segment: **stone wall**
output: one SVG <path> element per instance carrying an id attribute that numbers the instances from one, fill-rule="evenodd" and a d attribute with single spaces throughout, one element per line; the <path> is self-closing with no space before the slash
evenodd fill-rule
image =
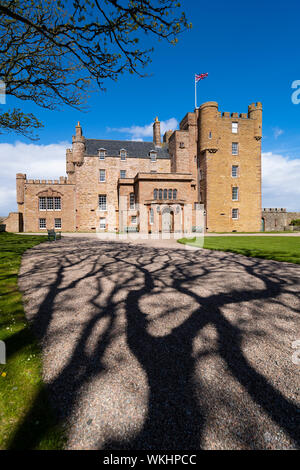
<path id="1" fill-rule="evenodd" d="M 283 231 L 287 229 L 292 220 L 296 219 L 300 219 L 300 212 L 287 212 L 285 208 L 264 208 L 262 212 L 262 227 L 264 227 L 264 231 Z"/>

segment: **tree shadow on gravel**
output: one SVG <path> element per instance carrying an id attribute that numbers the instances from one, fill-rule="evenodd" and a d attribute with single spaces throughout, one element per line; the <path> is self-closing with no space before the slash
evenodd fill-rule
<path id="1" fill-rule="evenodd" d="M 205 327 L 212 326 L 216 332 L 216 346 L 211 346 L 201 353 L 202 357 L 216 355 L 223 361 L 232 377 L 257 406 L 299 446 L 299 409 L 277 389 L 248 360 L 243 350 L 246 329 L 229 320 L 223 311 L 224 307 L 252 301 L 252 322 L 266 315 L 256 307 L 256 302 L 276 302 L 283 307 L 288 307 L 282 299 L 282 293 L 297 297 L 296 287 L 299 283 L 299 271 L 278 263 L 263 261 L 231 254 L 160 249 L 121 243 L 77 240 L 75 248 L 73 240 L 55 244 L 48 256 L 55 268 L 55 274 L 33 320 L 32 326 L 42 344 L 46 341 L 58 294 L 67 294 L 79 286 L 82 281 L 90 280 L 94 287 L 94 295 L 88 298 L 93 314 L 86 322 L 67 362 L 47 388 L 60 420 L 66 423 L 74 411 L 84 387 L 107 368 L 104 356 L 115 336 L 119 309 L 125 308 L 126 324 L 122 334 L 129 350 L 141 366 L 147 377 L 148 393 L 147 413 L 142 427 L 133 435 L 115 439 L 106 439 L 105 449 L 194 450 L 203 448 L 203 435 L 206 429 L 208 412 L 205 401 L 201 396 L 204 383 L 195 374 L 198 358 L 194 352 L 194 342 Z M 167 291 L 190 300 L 192 306 L 179 322 L 163 335 L 154 335 L 151 331 L 151 312 L 146 313 L 141 305 L 150 295 L 154 298 Z M 223 273 L 225 282 L 227 268 L 258 283 L 259 288 L 248 286 L 217 289 L 208 295 L 201 295 L 201 286 L 205 286 L 209 275 Z M 40 435 L 24 433 L 36 415 L 41 400 L 38 396 L 31 412 L 24 420 L 13 440 L 10 448 L 35 448 Z M 26 277 L 41 271 L 41 281 L 35 285 L 35 291 L 43 286 L 47 263 L 41 248 L 35 247 L 37 259 Z M 261 436 L 256 434 L 256 423 L 251 423 L 243 438 L 244 447 L 258 448 L 262 446 Z M 87 345 L 99 321 L 106 319 L 106 326 L 97 337 L 92 352 L 88 352 Z M 103 278 L 113 279 L 111 292 L 104 302 L 99 300 L 102 290 Z M 182 306 L 164 305 L 164 315 L 171 318 L 181 313 Z M 64 281 L 66 271 L 76 269 L 76 277 L 69 284 Z M 289 276 L 282 275 L 281 269 L 289 269 Z M 119 292 L 127 292 L 124 299 Z M 258 328 L 257 334 L 265 333 Z"/>

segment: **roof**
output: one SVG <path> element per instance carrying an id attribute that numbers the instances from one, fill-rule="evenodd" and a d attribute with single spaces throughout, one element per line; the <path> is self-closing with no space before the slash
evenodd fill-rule
<path id="1" fill-rule="evenodd" d="M 88 155 L 98 155 L 98 150 L 101 148 L 105 149 L 107 153 L 107 156 L 115 157 L 119 157 L 121 149 L 126 149 L 128 158 L 149 158 L 149 152 L 153 150 L 157 151 L 157 158 L 164 159 L 169 159 L 168 147 L 166 144 L 162 147 L 157 147 L 151 142 L 131 141 L 111 140 L 85 139 L 86 148 L 85 153 Z"/>

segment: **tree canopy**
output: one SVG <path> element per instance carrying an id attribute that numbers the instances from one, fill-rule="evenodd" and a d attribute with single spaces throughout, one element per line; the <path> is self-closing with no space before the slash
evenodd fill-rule
<path id="1" fill-rule="evenodd" d="M 0 3 L 0 53 L 1 67 L 0 78 L 6 83 L 6 95 L 12 95 L 21 100 L 29 100 L 46 109 L 56 109 L 63 105 L 69 105 L 78 109 L 83 109 L 90 91 L 98 87 L 103 91 L 106 79 L 117 80 L 122 72 L 143 75 L 143 69 L 151 59 L 152 48 L 143 47 L 144 35 L 150 35 L 174 44 L 178 41 L 178 35 L 190 26 L 177 0 L 7 0 Z M 25 114 L 19 109 L 12 109 L 0 114 L 0 130 L 17 132 L 34 139 L 33 130 L 42 126 L 41 122 L 32 114 Z"/>

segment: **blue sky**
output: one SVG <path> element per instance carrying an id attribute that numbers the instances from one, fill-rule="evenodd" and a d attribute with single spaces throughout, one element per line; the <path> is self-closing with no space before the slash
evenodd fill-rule
<path id="1" fill-rule="evenodd" d="M 185 0 L 180 3 L 194 27 L 180 36 L 178 44 L 174 47 L 162 42 L 154 43 L 148 38 L 145 44 L 156 47 L 151 62 L 145 70 L 150 76 L 145 78 L 128 75 L 121 76 L 118 82 L 106 81 L 106 93 L 96 91 L 89 102 L 89 111 L 84 113 L 68 108 L 58 111 L 48 111 L 29 103 L 20 102 L 8 96 L 6 107 L 21 106 L 24 111 L 33 112 L 43 121 L 45 128 L 40 131 L 40 139 L 35 145 L 49 146 L 63 142 L 70 142 L 76 121 L 81 121 L 85 138 L 134 138 L 152 139 L 146 132 L 139 136 L 129 131 L 131 126 L 148 126 L 158 114 L 161 121 L 174 120 L 180 121 L 186 112 L 194 110 L 194 73 L 208 72 L 210 76 L 198 85 L 198 105 L 209 100 L 218 101 L 220 111 L 247 112 L 248 103 L 259 101 L 263 102 L 263 151 L 267 156 L 267 179 L 272 171 L 272 159 L 278 163 L 280 159 L 286 168 L 286 162 L 294 175 L 300 167 L 300 106 L 292 103 L 292 81 L 300 80 L 299 59 L 299 28 L 300 2 L 290 1 L 271 3 L 265 0 L 248 2 L 232 1 L 196 2 L 192 0 Z M 266 188 L 264 206 L 282 206 L 300 210 L 300 192 L 296 198 L 291 194 L 280 202 L 279 196 Z M 30 143 L 28 139 L 13 135 L 1 134 L 0 139 L 0 158 L 6 160 L 8 147 L 2 147 L 6 149 L 6 155 L 1 151 L 1 143 L 13 145 L 18 141 L 26 145 Z M 0 203 L 0 213 L 16 208 Z M 51 171 L 51 158 L 48 153 L 47 170 Z M 16 154 L 16 160 L 22 158 Z M 128 132 L 121 132 L 125 127 Z"/>

